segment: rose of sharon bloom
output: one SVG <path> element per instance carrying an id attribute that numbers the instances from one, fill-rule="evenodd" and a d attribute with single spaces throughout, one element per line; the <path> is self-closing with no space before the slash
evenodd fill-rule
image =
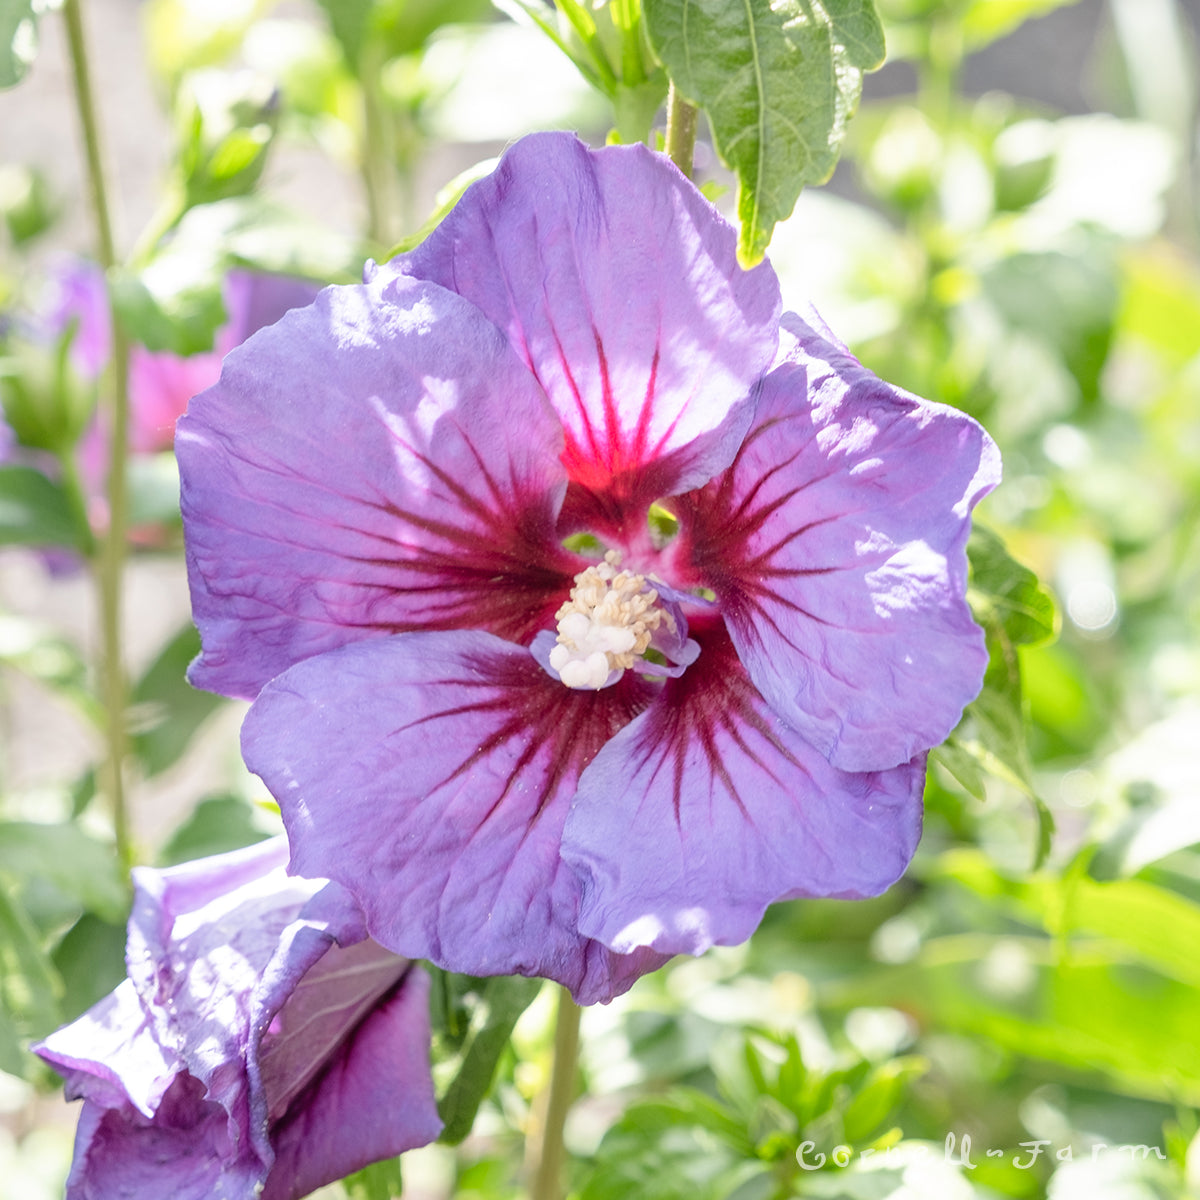
<path id="1" fill-rule="evenodd" d="M 672 955 L 745 940 L 775 899 L 873 896 L 901 875 L 919 839 L 925 751 L 947 735 L 980 687 L 987 654 L 964 599 L 969 511 L 999 478 L 996 448 L 970 417 L 894 389 L 859 365 L 815 316 L 784 315 L 771 266 L 739 269 L 733 230 L 669 162 L 640 146 L 590 150 L 568 134 L 542 134 L 518 142 L 417 251 L 369 271 L 363 286 L 333 288 L 229 355 L 219 384 L 194 400 L 177 434 L 193 610 L 204 647 L 190 674 L 196 685 L 255 700 L 243 730 L 243 754 L 281 803 L 296 871 L 339 879 L 363 905 L 372 937 L 398 952 L 464 972 L 548 975 L 585 1002 L 607 999 Z"/>
<path id="2" fill-rule="evenodd" d="M 373 1162 L 432 1141 L 440 1132 L 429 1065 L 428 975 L 367 939 L 360 912 L 340 885 L 287 876 L 285 838 L 277 840 L 165 870 L 135 869 L 135 900 L 127 944 L 128 978 L 109 997 L 33 1049 L 65 1077 L 67 1097 L 84 1099 L 66 1200 L 118 1197 L 134 1200 L 252 1200 L 292 1200 Z"/>

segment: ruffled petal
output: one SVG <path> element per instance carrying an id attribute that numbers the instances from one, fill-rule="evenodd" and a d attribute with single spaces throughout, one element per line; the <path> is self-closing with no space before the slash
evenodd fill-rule
<path id="1" fill-rule="evenodd" d="M 347 891 L 335 883 L 288 877 L 286 839 L 280 838 L 243 850 L 162 870 L 138 868 L 127 952 L 130 978 L 82 1017 L 34 1048 L 65 1077 L 69 1098 L 84 1097 L 68 1194 L 71 1200 L 94 1200 L 119 1195 L 137 1200 L 256 1196 L 267 1179 L 270 1195 L 296 1197 L 362 1166 L 432 1140 L 440 1130 L 429 1070 L 428 982 L 409 962 L 366 940 L 365 921 Z"/>
<path id="2" fill-rule="evenodd" d="M 266 1104 L 247 1072 L 247 1056 L 273 1016 L 305 974 L 335 942 L 327 922 L 304 919 L 311 901 L 330 885 L 286 875 L 287 841 L 281 837 L 229 854 L 189 862 L 168 870 L 134 869 L 135 897 L 127 945 L 128 974 L 153 1022 L 154 1037 L 228 1114 L 231 1144 L 252 1147 L 264 1169 L 272 1162 Z M 342 904 L 354 910 L 348 896 L 341 893 Z M 359 920 L 359 937 L 366 935 Z"/>
<path id="3" fill-rule="evenodd" d="M 612 997 L 663 960 L 654 956 L 619 957 L 576 932 L 578 897 L 576 877 L 558 858 L 562 827 L 579 772 L 600 747 L 645 704 L 648 686 L 632 675 L 600 693 L 574 692 L 547 676 L 527 650 L 480 632 L 408 634 L 348 647 L 299 664 L 264 688 L 243 727 L 243 756 L 279 801 L 293 848 L 292 870 L 340 881 L 363 907 L 372 938 L 401 955 L 431 960 L 447 969 L 474 975 L 521 974 L 552 977 L 571 989 L 582 1004 Z"/>
<path id="4" fill-rule="evenodd" d="M 946 738 L 980 688 L 988 654 L 965 600 L 971 508 L 1000 481 L 999 455 L 979 424 L 957 410 L 920 400 L 881 381 L 810 325 L 788 315 L 795 344 L 766 380 L 753 426 L 731 467 L 706 488 L 676 500 L 683 531 L 677 561 L 715 591 L 742 662 L 771 706 L 841 770 L 882 770 L 907 761 Z"/>
<path id="5" fill-rule="evenodd" d="M 127 978 L 110 994 L 69 1025 L 64 1026 L 30 1048 L 62 1075 L 67 1100 L 82 1099 L 104 1107 L 120 1107 L 127 1104 L 150 1119 L 180 1069 L 180 1059 L 158 1043 L 150 1017 L 142 1006 L 132 983 Z"/>
<path id="6" fill-rule="evenodd" d="M 176 1077 L 151 1120 L 130 1106 L 108 1108 L 85 1100 L 77 1128 L 74 1156 L 65 1191 L 65 1200 L 165 1200 L 244 1200 L 254 1197 L 262 1176 L 260 1163 L 248 1149 L 230 1140 L 226 1115 L 220 1105 L 205 1099 L 203 1085 L 185 1073 Z"/>
<path id="7" fill-rule="evenodd" d="M 592 151 L 570 134 L 545 133 L 528 136 L 509 149 L 493 174 L 470 187 L 453 211 L 420 247 L 383 268 L 435 281 L 469 299 L 505 332 L 541 383 L 566 427 L 565 463 L 574 487 L 571 502 L 580 526 L 610 529 L 663 495 L 698 486 L 729 463 L 750 421 L 753 388 L 775 355 L 779 309 L 779 285 L 768 264 L 745 273 L 737 264 L 735 231 L 669 161 L 639 145 Z"/>
<path id="8" fill-rule="evenodd" d="M 229 355 L 219 383 L 193 400 L 176 438 L 193 612 L 204 647 L 189 676 L 197 686 L 247 698 L 295 662 L 351 641 L 414 628 L 482 628 L 514 640 L 527 639 L 548 623 L 576 568 L 554 534 L 565 485 L 561 427 L 533 379 L 492 324 L 462 299 L 428 282 L 395 280 L 371 285 L 325 289 L 313 306 L 294 310 Z"/>
<path id="9" fill-rule="evenodd" d="M 263 1190 L 263 1200 L 293 1200 L 375 1162 L 432 1142 L 441 1131 L 429 1065 L 431 1033 L 428 1014 L 429 976 L 418 968 L 411 968 L 389 994 L 371 1006 L 370 1011 L 272 1132 L 277 1158 Z"/>
<path id="10" fill-rule="evenodd" d="M 834 769 L 807 741 L 779 719 L 754 688 L 723 630 L 704 636 L 700 658 L 680 679 L 667 681 L 660 698 L 606 745 L 583 774 L 564 832 L 562 854 L 583 880 L 580 930 L 623 954 L 647 947 L 664 954 L 699 954 L 714 944 L 737 944 L 750 937 L 771 902 L 801 896 L 860 898 L 877 894 L 892 884 L 906 868 L 920 837 L 924 757 L 887 771 L 857 775 Z"/>

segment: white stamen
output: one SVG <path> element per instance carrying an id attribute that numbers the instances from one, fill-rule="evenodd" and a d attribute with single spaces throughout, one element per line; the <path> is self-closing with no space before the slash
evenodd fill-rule
<path id="1" fill-rule="evenodd" d="M 618 569 L 621 556 L 615 551 L 607 552 L 604 561 L 578 574 L 568 600 L 557 612 L 557 643 L 548 660 L 565 685 L 574 689 L 602 689 L 613 672 L 628 669 L 644 654 L 662 622 L 673 631 L 674 622 L 669 613 L 655 606 L 659 594 L 642 575 Z"/>

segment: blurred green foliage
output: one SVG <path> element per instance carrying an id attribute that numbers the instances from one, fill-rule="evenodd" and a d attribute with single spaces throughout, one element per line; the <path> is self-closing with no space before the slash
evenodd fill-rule
<path id="1" fill-rule="evenodd" d="M 991 653 L 983 690 L 950 740 L 931 755 L 925 836 L 910 874 L 876 901 L 779 904 L 748 945 L 669 965 L 608 1008 L 585 1012 L 581 1094 L 567 1129 L 576 1197 L 1038 1197 L 1119 1200 L 1200 1195 L 1200 756 L 1200 264 L 1196 259 L 1194 78 L 1163 108 L 1135 110 L 1153 63 L 1123 17 L 1109 31 L 1109 112 L 1064 116 L 1008 92 L 969 97 L 970 55 L 1064 5 L 1060 0 L 913 0 L 690 6 L 691 26 L 671 3 L 506 0 L 495 13 L 483 0 L 359 0 L 292 6 L 151 0 L 141 8 L 147 54 L 173 133 L 157 211 L 110 282 L 123 329 L 137 345 L 186 357 L 209 351 L 226 316 L 220 285 L 234 265 L 328 281 L 355 279 L 364 257 L 420 240 L 510 135 L 504 77 L 546 35 L 597 94 L 592 109 L 524 69 L 539 121 L 564 127 L 594 112 L 593 138 L 656 139 L 669 77 L 705 114 L 728 173 L 714 167 L 706 184 L 736 184 L 747 261 L 767 248 L 793 306 L 811 297 L 872 370 L 914 392 L 970 411 L 989 427 L 1005 456 L 1005 483 L 984 505 L 969 549 L 971 602 Z M 26 1044 L 86 1008 L 121 978 L 127 893 L 95 786 L 101 714 L 86 636 L 49 611 L 0 614 L 0 706 L 9 756 L 29 705 L 52 709 L 84 747 L 47 777 L 0 762 L 0 1071 L 48 1082 Z M 105 517 L 80 468 L 107 380 L 84 379 L 72 357 L 77 329 L 38 336 L 38 285 L 68 202 L 37 163 L 1 167 L 0 388 L 12 441 L 0 466 L 0 546 L 50 596 L 75 588 Z M 535 1127 L 549 1062 L 548 994 L 528 981 L 435 977 L 435 1068 L 448 1145 L 413 1157 L 404 1177 L 431 1194 L 495 1198 L 522 1195 L 521 1144 Z M 139 792 L 179 785 L 187 796 L 144 822 L 140 857 L 166 865 L 246 844 L 278 828 L 259 791 L 199 735 L 229 719 L 232 707 L 183 680 L 197 641 L 180 608 L 132 671 L 129 742 Z M 181 590 L 174 463 L 167 451 L 131 461 L 139 571 L 171 565 Z M 344 228 L 290 208 L 274 173 L 279 156 L 299 146 L 354 178 L 363 219 Z M 0 2 L 0 87 L 17 82 L 33 59 L 35 4 Z M 915 74 L 915 92 L 855 104 L 884 43 Z M 379 1200 L 400 1188 L 400 1166 L 382 1163 L 347 1181 L 349 1195 Z M 457 154 L 442 156 L 455 100 L 474 86 L 489 100 L 459 121 Z M 0 1159 L 34 1141 L 0 1116 Z M 845 154 L 830 190 L 799 195 Z"/>

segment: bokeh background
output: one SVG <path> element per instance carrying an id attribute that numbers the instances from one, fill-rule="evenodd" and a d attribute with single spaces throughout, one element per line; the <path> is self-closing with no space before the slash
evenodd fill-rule
<path id="1" fill-rule="evenodd" d="M 980 548 L 977 611 L 1004 614 L 993 682 L 1014 704 L 976 711 L 931 766 L 926 836 L 911 874 L 877 902 L 777 905 L 750 944 L 674 965 L 584 1019 L 583 1096 L 567 1127 L 576 1189 L 583 1197 L 1000 1196 L 1137 1200 L 1200 1195 L 1200 282 L 1196 120 L 1200 2 L 1174 0 L 882 0 L 890 62 L 868 78 L 840 165 L 827 186 L 807 190 L 769 248 L 789 307 L 810 302 L 880 376 L 978 416 L 1002 445 L 1006 480 L 978 515 L 1031 575 Z M 85 8 L 123 255 L 134 254 L 180 178 L 189 119 L 255 103 L 270 146 L 247 193 L 282 215 L 258 226 L 198 220 L 161 272 L 202 272 L 215 242 L 242 261 L 336 281 L 422 228 L 448 182 L 534 128 L 572 128 L 599 144 L 614 121 L 608 102 L 544 35 L 483 3 L 392 5 L 414 34 L 388 42 L 371 68 L 349 61 L 329 5 L 238 0 L 91 0 Z M 47 846 L 16 839 L 18 826 L 76 823 L 102 843 L 107 830 L 85 784 L 102 750 L 87 692 L 97 624 L 87 571 L 33 546 L 0 549 L 0 833 L 2 1038 L 16 1045 L 78 1012 L 119 979 L 122 916 L 92 858 L 52 865 Z M 128 572 L 127 647 L 146 738 L 131 800 L 134 837 L 143 862 L 172 862 L 263 837 L 278 826 L 236 753 L 240 707 L 187 693 L 188 605 L 166 451 L 145 474 L 159 483 L 159 540 L 135 553 Z M 0 96 L 0 292 L 7 380 L 25 329 L 70 257 L 91 253 L 92 238 L 60 16 L 40 16 L 40 52 L 26 79 Z M 465 1145 L 406 1155 L 406 1196 L 518 1196 L 523 1138 L 548 1067 L 550 999 L 542 996 L 521 1020 L 495 1090 Z M 0 1077 L 0 1198 L 33 1200 L 62 1194 L 74 1116 L 29 1056 L 5 1048 Z M 856 1147 L 855 1167 L 798 1172 L 794 1153 L 803 1140 Z M 387 177 L 372 180 L 365 150 L 372 103 L 387 132 Z M 697 172 L 731 210 L 730 178 L 702 139 Z M 901 1144 L 887 1168 L 868 1169 L 857 1150 Z M 60 876 L 92 872 L 90 889 Z"/>

